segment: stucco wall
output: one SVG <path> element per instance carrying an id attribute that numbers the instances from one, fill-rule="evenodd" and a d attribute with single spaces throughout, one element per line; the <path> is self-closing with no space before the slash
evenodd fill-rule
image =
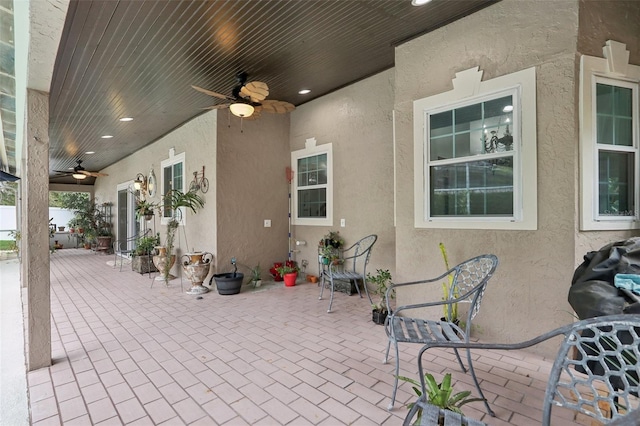
<path id="1" fill-rule="evenodd" d="M 339 231 L 348 246 L 368 234 L 378 234 L 378 239 L 372 253 L 369 270 L 375 272 L 376 268 L 390 269 L 393 275 L 395 271 L 395 233 L 393 219 L 393 193 L 394 189 L 392 116 L 394 75 L 393 70 L 388 70 L 301 106 L 291 113 L 291 130 L 290 135 L 291 151 L 303 149 L 307 138 L 315 138 L 318 145 L 333 143 L 334 185 L 334 223 L 333 227 L 319 226 L 296 226 L 294 230 L 295 239 L 307 241 L 307 246 L 298 246 L 297 258 L 309 260 L 309 273 L 317 273 L 317 243 L 330 229 Z M 340 227 L 340 218 L 346 219 L 346 227 Z"/>
<path id="2" fill-rule="evenodd" d="M 580 0 L 580 9 L 578 54 L 599 57 L 603 57 L 603 47 L 608 39 L 626 44 L 626 48 L 630 52 L 629 63 L 640 66 L 640 2 L 636 1 L 588 1 Z M 640 236 L 640 230 L 626 231 L 613 231 L 579 232 L 579 220 L 576 220 L 576 264 L 581 263 L 583 257 L 587 252 L 596 250 L 612 242 L 626 239 L 635 236 Z M 578 182 L 580 170 L 576 169 L 576 182 Z M 576 211 L 580 204 L 576 204 Z M 579 66 L 576 72 L 579 73 Z"/>
<path id="3" fill-rule="evenodd" d="M 445 269 L 438 248 L 439 241 L 446 244 L 451 265 L 482 253 L 494 253 L 500 258 L 500 265 L 486 292 L 475 332 L 484 339 L 496 341 L 513 341 L 536 335 L 572 320 L 566 299 L 574 267 L 574 203 L 577 136 L 574 75 L 578 24 L 578 1 L 546 1 L 543 8 L 538 1 L 506 0 L 396 48 L 396 90 L 398 169 L 397 274 L 402 281 L 440 275 Z M 413 163 L 412 102 L 417 99 L 450 90 L 455 73 L 479 65 L 485 80 L 535 66 L 537 78 L 538 231 L 455 230 L 415 229 L 413 225 L 413 197 Z M 534 349 L 551 355 L 555 350 L 552 344 Z M 399 294 L 398 303 L 405 303 L 416 294 Z M 440 288 L 434 288 L 433 298 L 440 298 Z"/>
<path id="4" fill-rule="evenodd" d="M 282 262 L 287 259 L 288 221 L 288 186 L 284 170 L 290 164 L 289 135 L 289 115 L 263 113 L 257 120 L 244 120 L 241 133 L 239 118 L 228 115 L 228 111 L 221 111 L 219 115 L 217 145 L 217 224 L 218 272 L 231 271 L 230 259 L 236 256 L 239 271 L 248 274 L 247 268 L 261 264 L 264 279 L 269 277 L 268 270 L 274 262 Z M 264 227 L 264 219 L 271 220 L 271 227 Z"/>
<path id="5" fill-rule="evenodd" d="M 640 2 L 633 0 L 599 1 L 589 0 L 580 0 L 578 53 L 593 56 L 602 57 L 602 48 L 606 40 L 614 40 L 626 44 L 630 54 L 629 62 L 635 64 L 640 64 Z"/>
<path id="6" fill-rule="evenodd" d="M 190 182 L 195 170 L 201 171 L 204 164 L 205 173 L 210 183 L 210 190 L 205 194 L 199 193 L 205 201 L 204 207 L 195 215 L 188 210 L 186 218 L 186 227 L 179 227 L 175 240 L 176 254 L 180 255 L 187 251 L 194 249 L 213 253 L 215 263 L 216 243 L 216 145 L 217 111 L 212 111 L 198 117 L 130 156 L 103 170 L 110 176 L 97 178 L 95 186 L 95 197 L 99 203 L 113 202 L 113 223 L 117 223 L 117 185 L 134 180 L 138 172 L 148 175 L 150 168 L 153 168 L 158 182 L 158 192 L 150 201 L 160 203 L 161 161 L 169 158 L 169 149 L 174 147 L 176 155 L 185 152 L 185 179 Z M 165 240 L 166 227 L 160 224 L 160 218 L 156 214 L 148 226 L 160 233 L 162 244 Z M 179 268 L 175 265 L 171 272 L 181 276 Z"/>

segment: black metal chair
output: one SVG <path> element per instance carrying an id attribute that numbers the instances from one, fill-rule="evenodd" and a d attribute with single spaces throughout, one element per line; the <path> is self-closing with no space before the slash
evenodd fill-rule
<path id="1" fill-rule="evenodd" d="M 498 264 L 498 260 L 495 255 L 487 254 L 472 258 L 456 266 L 438 277 L 430 279 L 391 285 L 386 292 L 387 306 L 390 306 L 391 293 L 399 288 L 423 284 L 442 284 L 443 280 L 450 280 L 448 296 L 446 300 L 420 302 L 397 307 L 385 322 L 385 330 L 388 337 L 388 344 L 383 362 L 387 364 L 391 343 L 394 342 L 396 358 L 395 381 L 390 405 L 387 409 L 392 410 L 394 405 L 398 386 L 399 364 L 399 343 L 427 344 L 441 342 L 459 342 L 468 343 L 473 319 L 478 312 L 488 281 L 492 276 Z M 440 320 L 430 320 L 419 317 L 404 316 L 408 311 L 427 308 L 436 306 L 448 306 L 448 317 L 453 321 L 449 321 L 444 318 Z M 470 303 L 465 324 L 465 330 L 461 329 L 451 316 L 452 308 L 456 303 Z M 476 377 L 469 350 L 467 352 L 468 366 L 481 398 L 484 398 Z M 466 370 L 456 348 L 454 350 L 460 367 L 465 373 Z M 485 399 L 485 404 L 489 414 L 494 415 Z"/>
<path id="2" fill-rule="evenodd" d="M 321 278 L 320 285 L 321 289 L 319 299 L 322 300 L 323 293 L 326 281 L 329 280 L 330 290 L 330 302 L 327 312 L 330 314 L 334 295 L 335 281 L 355 282 L 355 286 L 359 296 L 362 297 L 359 287 L 358 281 L 362 282 L 364 290 L 369 299 L 370 303 L 373 303 L 369 294 L 366 282 L 366 268 L 369 261 L 373 245 L 377 240 L 377 235 L 372 234 L 361 239 L 350 247 L 342 251 L 341 261 L 339 265 L 330 263 L 321 273 Z"/>
<path id="3" fill-rule="evenodd" d="M 466 341 L 448 341 L 442 340 L 429 342 L 419 351 L 418 364 L 423 392 L 425 388 L 422 356 L 425 351 L 434 347 L 471 350 L 476 349 L 514 350 L 526 348 L 560 335 L 564 337 L 551 371 L 544 399 L 542 424 L 546 426 L 550 425 L 552 408 L 556 406 L 566 408 L 593 418 L 604 424 L 627 425 L 638 425 L 640 418 L 639 380 L 640 362 L 640 315 L 623 314 L 591 318 L 561 327 L 527 341 L 511 344 L 483 343 L 474 343 Z M 417 408 L 406 417 L 405 424 L 409 424 L 416 412 Z M 476 387 L 481 391 L 476 381 Z"/>

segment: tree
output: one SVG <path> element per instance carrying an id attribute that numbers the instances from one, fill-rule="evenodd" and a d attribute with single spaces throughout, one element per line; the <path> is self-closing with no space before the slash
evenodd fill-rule
<path id="1" fill-rule="evenodd" d="M 16 204 L 17 183 L 13 182 L 0 182 L 0 205 L 11 206 L 15 206 Z"/>
<path id="2" fill-rule="evenodd" d="M 58 207 L 74 211 L 79 210 L 85 208 L 89 199 L 89 194 L 85 192 L 63 192 L 51 191 L 49 194 L 49 207 Z"/>

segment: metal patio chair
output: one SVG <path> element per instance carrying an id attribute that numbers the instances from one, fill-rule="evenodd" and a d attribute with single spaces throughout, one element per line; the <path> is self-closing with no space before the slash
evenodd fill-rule
<path id="1" fill-rule="evenodd" d="M 495 255 L 487 254 L 472 258 L 458 265 L 441 275 L 435 278 L 391 285 L 386 292 L 387 306 L 389 306 L 392 291 L 398 288 L 417 285 L 428 285 L 434 283 L 439 286 L 451 277 L 448 296 L 446 300 L 419 302 L 397 307 L 385 322 L 385 330 L 388 337 L 388 344 L 383 362 L 387 364 L 391 343 L 395 345 L 396 365 L 394 386 L 389 411 L 394 405 L 398 386 L 399 364 L 399 343 L 408 343 L 421 344 L 442 342 L 459 342 L 468 343 L 473 319 L 478 312 L 488 281 L 492 276 L 498 264 L 498 259 Z M 454 322 L 448 321 L 443 318 L 439 320 L 430 320 L 419 317 L 410 317 L 408 311 L 438 306 L 447 306 L 450 319 L 452 311 L 452 306 L 457 303 L 469 303 L 464 330 Z M 469 350 L 467 352 L 468 366 L 481 398 L 485 399 L 485 405 L 489 413 L 494 416 L 478 385 Z M 455 348 L 455 354 L 462 371 L 467 372 L 458 352 Z"/>
<path id="2" fill-rule="evenodd" d="M 516 350 L 526 348 L 560 335 L 564 337 L 551 371 L 543 404 L 543 426 L 550 425 L 552 407 L 563 407 L 590 417 L 604 424 L 627 425 L 640 418 L 640 412 L 638 395 L 640 391 L 639 379 L 640 363 L 640 315 L 621 314 L 591 318 L 561 327 L 527 341 L 511 344 L 481 343 L 458 341 L 434 341 L 427 344 L 419 351 L 418 360 L 419 373 L 423 392 L 425 388 L 422 355 L 427 350 L 434 347 L 471 350 L 476 349 Z M 626 421 L 625 416 L 632 420 Z"/>
<path id="3" fill-rule="evenodd" d="M 372 234 L 361 239 L 348 248 L 342 251 L 341 263 L 336 265 L 331 263 L 324 268 L 321 272 L 320 293 L 319 300 L 322 300 L 326 280 L 329 280 L 330 290 L 330 302 L 327 312 L 330 314 L 334 295 L 335 281 L 344 281 L 349 282 L 354 281 L 358 295 L 362 298 L 358 282 L 362 281 L 364 290 L 371 304 L 373 303 L 369 294 L 366 282 L 366 268 L 369 261 L 373 245 L 377 240 L 377 235 Z"/>
<path id="4" fill-rule="evenodd" d="M 118 260 L 118 256 L 120 259 L 120 271 L 122 271 L 123 261 L 124 257 L 130 257 L 135 250 L 135 243 L 138 239 L 142 237 L 151 236 L 151 230 L 148 229 L 142 233 L 137 234 L 128 238 L 124 239 L 115 240 L 112 244 L 114 255 L 114 270 Z"/>

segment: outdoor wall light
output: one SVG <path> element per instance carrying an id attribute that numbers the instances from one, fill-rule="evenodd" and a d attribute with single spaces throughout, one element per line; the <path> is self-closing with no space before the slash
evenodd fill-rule
<path id="1" fill-rule="evenodd" d="M 142 190 L 143 192 L 146 191 L 147 187 L 147 179 L 142 173 L 138 173 L 134 182 L 134 188 L 137 190 Z"/>

